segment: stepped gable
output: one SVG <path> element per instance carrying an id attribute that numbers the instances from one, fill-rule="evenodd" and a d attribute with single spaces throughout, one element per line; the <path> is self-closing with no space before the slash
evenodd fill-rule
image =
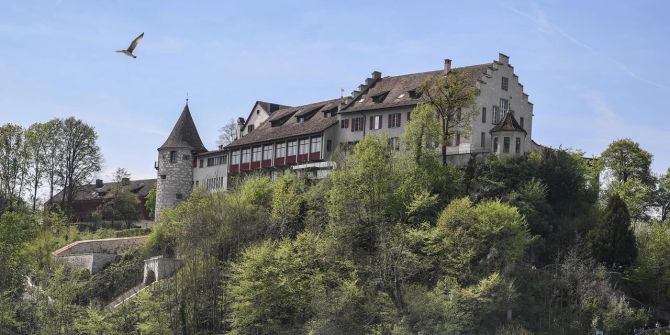
<path id="1" fill-rule="evenodd" d="M 158 149 L 177 148 L 189 148 L 198 153 L 208 151 L 203 144 L 196 128 L 187 103 L 186 104 L 180 116 L 170 134 L 164 144 Z"/>
<path id="2" fill-rule="evenodd" d="M 338 123 L 337 118 L 333 117 L 330 113 L 323 113 L 327 111 L 336 110 L 340 99 L 338 98 L 295 107 L 284 108 L 274 111 L 270 117 L 257 128 L 251 132 L 229 144 L 226 148 L 233 148 L 254 143 L 258 143 L 313 134 L 318 133 Z"/>
<path id="3" fill-rule="evenodd" d="M 433 71 L 385 77 L 379 79 L 374 82 L 371 87 L 367 87 L 358 96 L 354 96 L 354 101 L 341 111 L 343 113 L 356 112 L 361 111 L 415 105 L 423 101 L 421 97 L 413 96 L 409 91 L 414 91 L 428 79 L 435 76 L 444 74 L 444 70 Z M 488 68 L 493 66 L 493 62 L 470 66 L 451 69 L 454 71 L 462 71 L 467 74 L 471 85 L 475 85 L 486 73 Z"/>
<path id="4" fill-rule="evenodd" d="M 495 126 L 490 130 L 491 133 L 495 132 L 504 131 L 519 131 L 527 133 L 520 125 L 516 120 L 514 116 L 511 112 L 508 112 L 503 120 Z"/>

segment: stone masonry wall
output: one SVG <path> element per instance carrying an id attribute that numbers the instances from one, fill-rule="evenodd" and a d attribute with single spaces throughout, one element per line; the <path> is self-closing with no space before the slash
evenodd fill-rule
<path id="1" fill-rule="evenodd" d="M 167 149 L 159 151 L 159 165 L 157 183 L 156 203 L 155 220 L 159 220 L 161 211 L 166 208 L 173 208 L 180 202 L 186 199 L 190 193 L 193 185 L 193 158 L 189 148 L 175 148 L 173 149 Z M 170 151 L 176 151 L 176 161 L 170 162 Z"/>

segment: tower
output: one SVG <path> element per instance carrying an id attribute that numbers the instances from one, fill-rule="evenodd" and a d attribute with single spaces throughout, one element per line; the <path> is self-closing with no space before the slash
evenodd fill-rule
<path id="1" fill-rule="evenodd" d="M 157 181 L 156 197 L 155 220 L 159 220 L 161 211 L 166 208 L 173 208 L 181 201 L 187 198 L 190 193 L 193 186 L 193 168 L 195 163 L 196 155 L 207 151 L 202 142 L 191 115 L 187 101 L 185 106 L 180 116 L 170 134 L 164 144 L 158 148 Z"/>

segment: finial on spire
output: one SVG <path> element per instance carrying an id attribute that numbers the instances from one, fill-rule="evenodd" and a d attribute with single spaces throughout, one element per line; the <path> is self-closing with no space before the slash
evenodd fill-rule
<path id="1" fill-rule="evenodd" d="M 188 104 L 189 99 L 188 92 L 186 92 L 186 104 Z"/>

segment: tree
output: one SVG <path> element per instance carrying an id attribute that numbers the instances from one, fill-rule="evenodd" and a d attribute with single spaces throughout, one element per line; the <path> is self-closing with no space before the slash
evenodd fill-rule
<path id="1" fill-rule="evenodd" d="M 44 171 L 45 177 L 49 190 L 49 201 L 53 200 L 55 188 L 61 183 L 61 176 L 63 175 L 61 172 L 62 166 L 61 161 L 65 154 L 63 145 L 64 141 L 63 121 L 59 119 L 55 118 L 44 124 L 44 136 L 46 140 L 44 147 L 45 157 L 45 167 Z"/>
<path id="2" fill-rule="evenodd" d="M 638 143 L 630 139 L 621 139 L 613 142 L 607 148 L 601 155 L 601 159 L 604 167 L 610 171 L 615 179 L 622 182 L 626 182 L 631 178 L 635 178 L 648 185 L 653 183 L 653 178 L 651 174 L 650 166 L 652 161 L 652 155 L 640 147 Z"/>
<path id="3" fill-rule="evenodd" d="M 50 131 L 49 127 L 52 126 L 48 123 L 35 123 L 27 129 L 25 134 L 27 145 L 31 154 L 32 162 L 31 166 L 32 168 L 31 178 L 32 186 L 32 195 L 31 193 L 32 207 L 33 211 L 36 211 L 37 197 L 37 193 L 42 184 L 45 174 L 45 170 L 49 168 L 47 166 L 48 154 L 48 147 Z"/>
<path id="4" fill-rule="evenodd" d="M 659 184 L 657 194 L 657 204 L 660 209 L 661 213 L 661 221 L 664 221 L 670 217 L 670 168 L 668 168 L 665 175 L 661 176 L 658 180 Z"/>
<path id="5" fill-rule="evenodd" d="M 219 136 L 217 144 L 224 147 L 229 144 L 236 140 L 237 138 L 238 125 L 234 119 L 229 119 L 231 120 L 219 129 Z"/>
<path id="6" fill-rule="evenodd" d="M 0 127 L 0 193 L 4 195 L 9 204 L 10 209 L 16 207 L 22 200 L 23 192 L 27 178 L 30 161 L 30 152 L 27 148 L 23 129 L 20 125 L 6 124 Z"/>
<path id="7" fill-rule="evenodd" d="M 419 87 L 418 91 L 427 103 L 434 107 L 441 122 L 441 142 L 442 164 L 446 166 L 447 158 L 447 148 L 451 136 L 457 133 L 468 136 L 471 130 L 471 122 L 475 115 L 475 98 L 479 93 L 479 89 L 470 83 L 469 75 L 466 72 L 457 70 L 452 70 L 445 74 L 441 74 L 431 77 Z"/>
<path id="8" fill-rule="evenodd" d="M 631 265 L 637 257 L 636 239 L 630 223 L 630 217 L 628 209 L 625 202 L 617 194 L 610 197 L 602 219 L 595 228 L 589 232 L 589 237 L 593 247 L 594 253 L 597 259 L 610 267 L 627 266 Z"/>
<path id="9" fill-rule="evenodd" d="M 304 179 L 300 176 L 294 173 L 288 173 L 284 174 L 273 186 L 271 216 L 275 223 L 279 236 L 284 236 L 295 237 L 298 232 L 302 230 L 302 221 L 301 219 L 304 215 L 305 201 L 304 194 L 307 188 Z"/>
<path id="10" fill-rule="evenodd" d="M 63 141 L 64 155 L 62 158 L 62 168 L 60 172 L 62 176 L 62 181 L 63 195 L 61 200 L 64 206 L 66 214 L 69 214 L 77 187 L 82 185 L 96 173 L 101 170 L 102 158 L 97 142 L 97 134 L 94 128 L 80 120 L 70 117 L 63 122 Z"/>
<path id="11" fill-rule="evenodd" d="M 145 199 L 145 207 L 149 216 L 149 218 L 154 219 L 155 217 L 156 195 L 156 187 L 154 186 L 147 195 Z"/>

